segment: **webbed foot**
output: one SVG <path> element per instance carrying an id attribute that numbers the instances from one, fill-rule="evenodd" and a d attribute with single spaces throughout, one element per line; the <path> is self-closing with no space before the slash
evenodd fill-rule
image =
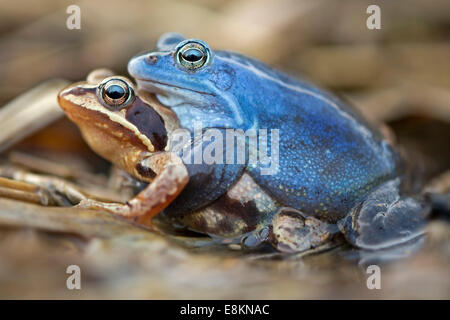
<path id="1" fill-rule="evenodd" d="M 337 226 L 323 222 L 313 217 L 306 216 L 302 212 L 292 208 L 282 208 L 275 214 L 272 225 L 272 231 L 270 236 L 272 245 L 279 251 L 291 253 L 296 252 L 300 252 L 316 248 L 333 239 L 333 236 L 339 232 Z"/>
<path id="2" fill-rule="evenodd" d="M 373 250 L 385 248 L 407 242 L 424 234 L 426 222 L 426 218 L 430 211 L 430 206 L 413 198 L 400 196 L 399 192 L 400 180 L 396 179 L 387 182 L 383 184 L 370 194 L 365 201 L 354 207 L 348 215 L 337 223 L 339 227 L 346 238 L 351 244 L 359 248 Z"/>

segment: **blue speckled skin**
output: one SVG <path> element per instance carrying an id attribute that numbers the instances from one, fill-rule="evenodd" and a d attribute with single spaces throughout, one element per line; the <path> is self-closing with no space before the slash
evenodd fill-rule
<path id="1" fill-rule="evenodd" d="M 308 214 L 336 221 L 345 216 L 353 206 L 364 199 L 373 188 L 398 175 L 397 156 L 379 131 L 368 123 L 355 111 L 336 97 L 312 85 L 275 70 L 258 61 L 227 51 L 211 51 L 210 63 L 197 70 L 188 71 L 177 63 L 175 57 L 175 46 L 181 39 L 172 37 L 171 41 L 160 41 L 158 48 L 162 51 L 142 54 L 131 59 L 128 66 L 129 73 L 135 78 L 140 88 L 157 93 L 160 101 L 174 110 L 180 120 L 181 125 L 192 130 L 193 120 L 200 120 L 205 127 L 247 129 L 280 129 L 279 172 L 273 175 L 261 175 L 259 166 L 245 168 L 258 184 L 276 199 L 280 204 L 298 209 Z"/>
<path id="2" fill-rule="evenodd" d="M 220 163 L 222 164 L 208 164 L 204 163 L 196 164 L 191 160 L 189 164 L 185 164 L 189 174 L 190 179 L 188 184 L 178 197 L 164 210 L 168 215 L 181 214 L 194 211 L 214 201 L 227 192 L 231 187 L 242 175 L 245 169 L 245 165 L 236 163 L 232 164 Z M 207 146 L 211 144 L 211 140 L 205 139 L 204 141 L 192 138 L 193 142 L 189 151 L 184 156 L 193 160 L 193 154 L 199 151 L 203 151 Z M 222 144 L 224 149 L 223 153 L 225 153 L 226 144 L 224 140 Z M 221 134 L 225 139 L 225 132 Z M 177 154 L 183 156 L 182 152 Z M 219 129 L 222 133 L 225 130 Z"/>

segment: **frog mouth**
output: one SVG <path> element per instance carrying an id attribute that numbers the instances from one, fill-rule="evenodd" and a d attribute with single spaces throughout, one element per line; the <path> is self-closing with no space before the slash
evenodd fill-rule
<path id="1" fill-rule="evenodd" d="M 174 88 L 176 91 L 177 89 L 184 90 L 194 92 L 202 95 L 206 95 L 215 96 L 215 94 L 198 90 L 196 90 L 175 85 L 162 82 L 154 80 L 148 79 L 135 78 L 137 82 L 150 84 L 151 87 L 147 88 L 150 89 L 155 89 L 158 91 L 153 93 L 167 93 L 167 90 L 164 90 L 164 87 Z"/>

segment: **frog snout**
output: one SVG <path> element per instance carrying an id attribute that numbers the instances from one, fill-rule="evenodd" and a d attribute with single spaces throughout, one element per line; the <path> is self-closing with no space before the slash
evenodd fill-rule
<path id="1" fill-rule="evenodd" d="M 131 59 L 128 64 L 128 73 L 135 78 L 140 79 L 145 78 L 149 76 L 149 70 L 153 70 L 160 57 L 155 53 L 146 53 Z"/>

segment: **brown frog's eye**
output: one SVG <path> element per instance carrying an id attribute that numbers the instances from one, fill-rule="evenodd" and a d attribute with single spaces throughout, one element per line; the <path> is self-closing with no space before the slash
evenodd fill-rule
<path id="1" fill-rule="evenodd" d="M 210 57 L 210 52 L 207 46 L 202 42 L 198 40 L 188 40 L 179 44 L 178 48 L 176 52 L 176 58 L 177 62 L 185 68 L 190 70 L 194 70 L 202 67 L 209 61 Z"/>
<path id="2" fill-rule="evenodd" d="M 99 96 L 104 105 L 111 107 L 117 108 L 121 108 L 127 106 L 134 96 L 133 90 L 130 84 L 125 81 L 121 79 L 105 79 L 99 86 L 98 90 Z"/>

